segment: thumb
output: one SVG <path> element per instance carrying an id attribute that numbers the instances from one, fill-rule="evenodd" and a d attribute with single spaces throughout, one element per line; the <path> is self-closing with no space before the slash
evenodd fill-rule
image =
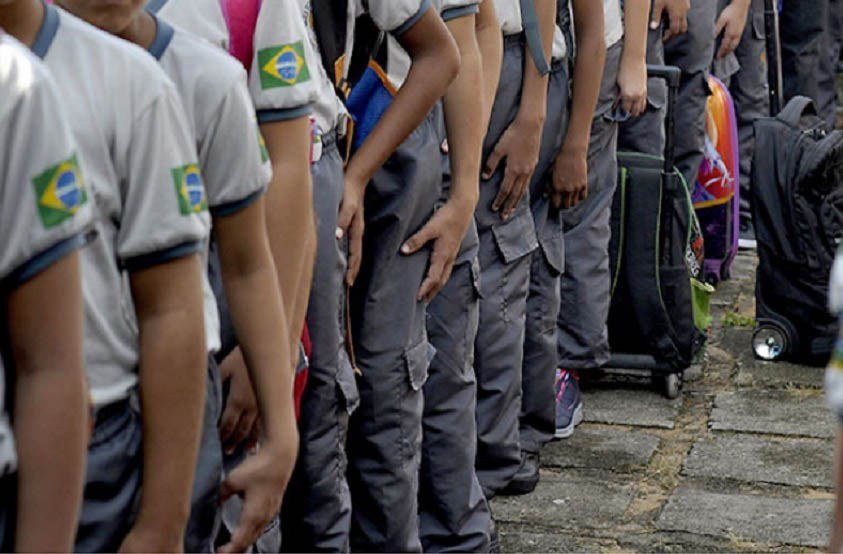
<path id="1" fill-rule="evenodd" d="M 405 255 L 409 255 L 413 254 L 423 247 L 432 238 L 432 234 L 430 222 L 424 226 L 424 227 L 406 241 L 401 248 L 401 253 Z"/>
<path id="2" fill-rule="evenodd" d="M 658 29 L 661 23 L 662 16 L 664 8 L 664 1 L 656 0 L 653 5 L 650 24 L 650 28 L 654 30 Z"/>
<path id="3" fill-rule="evenodd" d="M 484 179 L 490 179 L 495 172 L 503 156 L 497 145 L 486 161 L 485 168 L 482 175 Z"/>
<path id="4" fill-rule="evenodd" d="M 346 202 L 343 202 L 339 211 L 336 233 L 336 237 L 339 241 L 347 233 L 353 219 L 356 210 Z"/>
<path id="5" fill-rule="evenodd" d="M 222 504 L 230 498 L 239 494 L 241 489 L 236 483 L 236 470 L 227 476 L 220 485 L 220 494 L 219 503 Z"/>

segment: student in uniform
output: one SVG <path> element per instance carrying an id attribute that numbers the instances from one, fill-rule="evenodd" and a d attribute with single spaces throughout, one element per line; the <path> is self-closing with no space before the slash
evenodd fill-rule
<path id="1" fill-rule="evenodd" d="M 255 542 L 259 530 L 276 514 L 295 460 L 297 437 L 292 398 L 288 344 L 277 339 L 286 323 L 265 227 L 263 194 L 270 179 L 267 154 L 261 151 L 261 142 L 246 82 L 246 75 L 238 62 L 211 45 L 137 5 L 122 37 L 145 48 L 161 65 L 181 95 L 195 140 L 214 229 L 213 238 L 227 300 L 227 308 L 261 408 L 260 450 L 227 475 L 222 487 L 224 494 L 244 494 L 245 503 L 241 520 L 225 550 L 242 551 Z M 209 366 L 209 381 L 202 446 L 197 470 L 192 513 L 185 544 L 187 551 L 212 551 L 218 523 L 220 482 L 223 471 L 222 450 L 217 425 L 220 415 L 220 376 L 214 357 L 221 345 L 217 303 L 207 279 L 204 288 Z M 75 0 L 64 3 L 72 9 L 76 7 Z M 116 34 L 124 29 L 106 28 Z"/>
<path id="2" fill-rule="evenodd" d="M 754 228 L 752 222 L 750 199 L 750 185 L 752 161 L 754 153 L 754 123 L 757 118 L 769 116 L 769 94 L 766 55 L 764 0 L 721 0 L 715 32 L 720 38 L 714 61 L 714 73 L 728 86 L 733 99 L 738 125 L 740 176 L 740 246 L 745 247 L 754 247 Z"/>
<path id="3" fill-rule="evenodd" d="M 559 2 L 554 41 L 553 63 L 547 101 L 547 113 L 538 165 L 531 184 L 531 202 L 540 248 L 534 252 L 531 267 L 524 354 L 520 440 L 522 455 L 522 466 L 504 493 L 523 494 L 533 491 L 539 480 L 540 452 L 542 447 L 554 437 L 555 423 L 553 388 L 555 369 L 558 365 L 557 326 L 560 304 L 560 275 L 565 271 L 566 243 L 563 233 L 564 213 L 561 209 L 578 200 L 578 184 L 587 181 L 587 151 L 592 118 L 597 100 L 601 70 L 605 54 L 603 38 L 603 6 L 599 3 L 575 0 L 572 5 L 566 1 Z M 588 53 L 587 60 L 575 58 L 573 86 L 570 90 L 568 56 L 574 45 L 568 46 L 566 39 L 571 36 L 571 10 L 572 6 L 577 40 L 576 49 Z M 569 89 L 572 93 L 569 124 Z"/>
<path id="4" fill-rule="evenodd" d="M 473 352 L 479 311 L 477 250 L 478 242 L 473 216 L 479 192 L 480 156 L 500 69 L 502 43 L 493 3 L 473 0 L 435 0 L 435 5 L 457 45 L 460 55 L 460 71 L 443 98 L 443 118 L 438 122 L 445 146 L 442 197 L 434 215 L 420 231 L 406 241 L 407 253 L 413 253 L 426 244 L 432 245 L 431 263 L 418 295 L 430 301 L 427 311 L 427 330 L 430 343 L 436 351 L 423 388 L 424 403 L 419 501 L 419 529 L 423 552 L 489 552 L 490 512 L 475 472 L 476 432 L 476 382 L 473 369 Z M 492 42 L 479 35 L 484 27 L 492 32 Z M 480 44 L 482 37 L 486 39 L 483 51 Z"/>
<path id="5" fill-rule="evenodd" d="M 675 164 L 688 183 L 694 183 L 703 157 L 705 134 L 705 108 L 709 91 L 707 79 L 714 53 L 715 36 L 714 32 L 717 9 L 717 2 L 713 0 L 656 0 L 651 15 L 651 28 L 660 26 L 663 13 L 668 13 L 669 25 L 663 36 L 666 63 L 681 68 L 682 76 L 677 97 L 676 128 L 684 130 L 675 135 Z M 650 117 L 649 111 L 644 117 Z"/>
<path id="6" fill-rule="evenodd" d="M 94 205 L 98 238 L 82 252 L 85 309 L 85 355 L 95 422 L 88 453 L 86 490 L 74 549 L 82 551 L 179 551 L 183 546 L 200 431 L 206 362 L 200 254 L 208 230 L 204 194 L 196 152 L 177 92 L 154 60 L 139 48 L 105 34 L 59 8 L 34 0 L 20 0 L 0 7 L 0 23 L 21 22 L 9 31 L 24 39 L 45 63 L 62 89 L 61 102 L 79 148 L 78 157 Z M 106 27 L 131 20 L 124 6 L 105 9 L 87 3 L 80 8 L 93 9 L 91 19 Z"/>
<path id="7" fill-rule="evenodd" d="M 559 312 L 557 337 L 560 359 L 554 388 L 556 401 L 556 438 L 568 438 L 582 419 L 582 402 L 576 376 L 570 372 L 596 369 L 606 363 L 610 357 L 607 324 L 610 301 L 611 275 L 609 265 L 610 220 L 612 201 L 617 182 L 617 152 L 618 120 L 643 113 L 646 100 L 646 70 L 645 61 L 646 19 L 640 17 L 647 12 L 645 2 L 624 2 L 627 25 L 623 22 L 619 0 L 604 0 L 606 58 L 588 146 L 588 169 L 587 188 L 562 214 L 566 236 L 566 270 L 561 279 L 561 308 Z M 629 73 L 635 73 L 636 83 L 628 83 Z M 625 40 L 625 29 L 629 30 Z"/>
<path id="8" fill-rule="evenodd" d="M 338 222 L 337 238 L 349 237 L 348 283 L 355 283 L 351 293 L 351 326 L 357 363 L 360 404 L 350 421 L 348 448 L 348 480 L 352 501 L 351 549 L 357 551 L 420 551 L 417 504 L 422 420 L 422 392 L 429 362 L 429 347 L 425 331 L 425 303 L 418 295 L 430 257 L 427 247 L 412 255 L 401 254 L 402 244 L 428 220 L 441 191 L 440 153 L 433 109 L 460 67 L 457 50 L 438 14 L 426 0 L 373 0 L 355 4 L 359 16 L 365 12 L 375 30 L 388 34 L 384 44 L 386 59 L 382 74 L 384 88 L 396 92 L 386 110 L 346 166 L 344 191 Z M 410 63 L 393 63 L 392 55 L 400 47 L 408 53 Z M 355 27 L 355 39 L 367 41 L 373 37 L 362 35 Z"/>
<path id="9" fill-rule="evenodd" d="M 478 477 L 487 498 L 491 498 L 511 481 L 521 466 L 521 451 L 519 441 L 519 420 L 526 305 L 529 288 L 530 254 L 539 246 L 529 205 L 529 184 L 539 158 L 542 132 L 546 115 L 548 84 L 548 68 L 556 11 L 556 0 L 521 2 L 514 0 L 495 0 L 504 41 L 501 75 L 483 148 L 483 168 L 479 199 L 475 214 L 479 237 L 479 260 L 481 268 L 481 293 L 479 327 L 475 344 L 475 371 L 478 385 L 477 408 L 477 426 L 478 442 L 476 466 Z"/>
<path id="10" fill-rule="evenodd" d="M 3 346 L 0 352 L 0 550 L 7 552 L 71 551 L 82 497 L 88 420 L 83 348 L 83 309 L 78 250 L 85 245 L 91 224 L 91 200 L 78 164 L 78 151 L 59 105 L 57 88 L 44 67 L 21 44 L 0 30 L 0 237 L 0 342 Z M 0 22 L 13 25 L 0 8 Z"/>

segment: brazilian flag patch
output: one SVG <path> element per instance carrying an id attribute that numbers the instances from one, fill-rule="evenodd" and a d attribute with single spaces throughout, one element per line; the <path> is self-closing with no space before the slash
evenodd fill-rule
<path id="1" fill-rule="evenodd" d="M 171 170 L 172 175 L 178 200 L 179 208 L 182 215 L 188 215 L 201 212 L 207 209 L 207 204 L 204 186 L 199 169 L 195 164 L 188 164 L 181 167 L 175 168 Z"/>
<path id="2" fill-rule="evenodd" d="M 74 215 L 87 201 L 88 196 L 75 153 L 69 158 L 47 169 L 32 180 L 35 188 L 37 207 L 40 219 L 45 228 L 50 228 L 60 224 Z"/>
<path id="3" fill-rule="evenodd" d="M 293 43 L 269 47 L 258 51 L 258 64 L 260 71 L 261 88 L 264 90 L 282 87 L 289 87 L 310 80 L 310 75 L 304 53 L 304 46 L 302 40 Z"/>

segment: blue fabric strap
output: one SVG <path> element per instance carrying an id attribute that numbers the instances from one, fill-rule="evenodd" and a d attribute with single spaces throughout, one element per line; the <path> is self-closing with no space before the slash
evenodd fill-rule
<path id="1" fill-rule="evenodd" d="M 536 67 L 540 75 L 544 76 L 550 73 L 550 68 L 544 53 L 538 19 L 536 14 L 534 0 L 519 0 L 523 27 L 527 45 Z"/>

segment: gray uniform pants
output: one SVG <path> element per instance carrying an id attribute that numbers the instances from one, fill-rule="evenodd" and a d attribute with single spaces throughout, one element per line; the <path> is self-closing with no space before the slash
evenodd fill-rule
<path id="1" fill-rule="evenodd" d="M 322 156 L 311 168 L 317 224 L 317 252 L 307 318 L 312 345 L 307 386 L 302 399 L 299 428 L 300 445 L 296 468 L 288 488 L 282 512 L 283 550 L 295 552 L 340 552 L 348 550 L 351 519 L 351 499 L 346 478 L 347 461 L 345 447 L 349 415 L 359 402 L 353 373 L 345 348 L 345 291 L 344 280 L 347 260 L 344 243 L 336 239 L 335 232 L 344 186 L 343 162 L 332 136 L 326 135 Z"/>
<path id="2" fill-rule="evenodd" d="M 490 512 L 474 468 L 476 453 L 476 425 L 475 418 L 476 396 L 476 381 L 473 367 L 475 338 L 479 320 L 479 264 L 475 259 L 457 264 L 447 284 L 427 307 L 427 330 L 431 344 L 436 348 L 436 354 L 430 366 L 428 380 L 424 387 L 424 412 L 419 504 L 419 521 L 422 545 L 425 552 L 489 552 Z"/>
<path id="3" fill-rule="evenodd" d="M 223 477 L 223 454 L 218 425 L 222 410 L 222 396 L 219 369 L 213 357 L 209 357 L 205 407 L 191 502 L 191 512 L 185 535 L 185 552 L 198 552 L 207 553 L 214 552 L 214 540 L 220 524 L 220 513 L 219 502 L 220 484 Z"/>
<path id="4" fill-rule="evenodd" d="M 543 445 L 553 438 L 555 430 L 555 417 L 553 393 L 555 370 L 558 364 L 557 336 L 557 320 L 560 303 L 559 279 L 565 265 L 565 244 L 560 211 L 551 206 L 545 190 L 551 185 L 553 164 L 560 150 L 567 126 L 569 86 L 566 59 L 554 62 L 549 81 L 547 108 L 539 159 L 530 189 L 531 205 L 539 247 L 532 254 L 528 297 L 527 302 L 522 378 L 522 398 L 520 418 L 520 444 L 522 450 L 538 453 Z"/>
<path id="5" fill-rule="evenodd" d="M 84 496 L 74 550 L 78 552 L 116 552 L 134 523 L 140 494 L 142 471 L 142 431 L 140 417 L 126 400 L 109 405 L 100 411 L 88 450 Z"/>
<path id="6" fill-rule="evenodd" d="M 739 45 L 734 53 L 739 67 L 738 72 L 730 76 L 722 76 L 733 98 L 738 126 L 740 171 L 740 202 L 741 218 L 745 220 L 751 219 L 750 204 L 750 190 L 751 168 L 755 142 L 753 125 L 756 119 L 769 116 L 769 92 L 767 74 L 764 5 L 764 0 L 752 0 L 746 26 Z"/>
<path id="7" fill-rule="evenodd" d="M 783 98 L 785 102 L 796 95 L 803 95 L 812 98 L 817 106 L 821 105 L 820 83 L 822 54 L 825 46 L 826 32 L 829 21 L 829 0 L 782 0 L 782 9 L 780 17 L 780 29 L 782 56 L 783 84 L 784 85 Z"/>
<path id="8" fill-rule="evenodd" d="M 610 276 L 608 246 L 611 233 L 609 221 L 613 196 L 617 181 L 617 142 L 618 124 L 613 119 L 613 106 L 617 97 L 617 81 L 622 45 L 620 41 L 608 48 L 597 108 L 592 126 L 588 157 L 588 198 L 576 207 L 561 211 L 566 239 L 565 271 L 560 280 L 561 303 L 558 318 L 559 367 L 579 370 L 597 368 L 605 364 L 610 356 L 606 323 L 610 304 Z"/>
<path id="9" fill-rule="evenodd" d="M 348 480 L 353 504 L 351 546 L 354 551 L 379 552 L 419 551 L 421 547 L 418 530 L 418 490 L 421 449 L 423 399 L 422 392 L 432 354 L 425 330 L 425 304 L 415 299 L 428 266 L 429 248 L 407 257 L 399 252 L 404 241 L 421 228 L 430 216 L 441 193 L 441 152 L 434 121 L 442 115 L 437 107 L 395 152 L 367 186 L 365 202 L 366 224 L 361 272 L 352 291 L 352 327 L 357 364 L 362 373 L 358 379 L 360 405 L 351 419 L 348 441 Z"/>
<path id="10" fill-rule="evenodd" d="M 825 40 L 822 49 L 822 56 L 820 61 L 819 96 L 819 102 L 818 109 L 829 125 L 833 127 L 837 119 L 837 66 L 843 59 L 841 49 L 843 49 L 843 0 L 829 0 L 829 21 Z"/>
<path id="11" fill-rule="evenodd" d="M 640 117 L 629 119 L 620 123 L 618 135 L 618 150 L 638 152 L 658 156 L 663 156 L 665 144 L 665 107 L 667 96 L 667 88 L 664 80 L 657 78 L 650 78 L 647 83 L 648 89 L 647 109 Z M 660 26 L 657 30 L 649 29 L 647 43 L 647 63 L 653 65 L 664 65 L 665 61 L 664 45 L 662 41 L 663 30 Z"/>
<path id="12" fill-rule="evenodd" d="M 423 429 L 419 503 L 419 522 L 421 542 L 424 552 L 488 552 L 489 545 L 490 512 L 475 471 L 476 449 L 476 380 L 474 372 L 474 346 L 479 320 L 480 269 L 478 259 L 478 235 L 473 219 L 458 253 L 450 279 L 427 308 L 427 332 L 430 343 L 436 350 L 423 391 L 424 395 Z M 450 158 L 442 154 L 443 188 L 442 202 L 448 201 L 450 185 Z M 446 138 L 443 118 L 436 122 L 440 143 Z"/>
<path id="13" fill-rule="evenodd" d="M 479 259 L 482 273 L 481 284 L 480 321 L 475 347 L 475 371 L 478 384 L 477 407 L 477 423 L 478 445 L 476 466 L 478 477 L 487 497 L 505 487 L 518 471 L 521 459 L 519 427 L 526 306 L 529 289 L 530 255 L 538 246 L 533 220 L 529 207 L 529 193 L 525 195 L 515 212 L 505 221 L 490 208 L 503 180 L 504 170 L 502 165 L 489 181 L 481 181 L 479 201 L 475 213 L 480 242 Z M 523 67 L 525 62 L 523 36 L 506 36 L 500 81 L 484 146 L 484 161 L 515 117 L 520 103 Z"/>

